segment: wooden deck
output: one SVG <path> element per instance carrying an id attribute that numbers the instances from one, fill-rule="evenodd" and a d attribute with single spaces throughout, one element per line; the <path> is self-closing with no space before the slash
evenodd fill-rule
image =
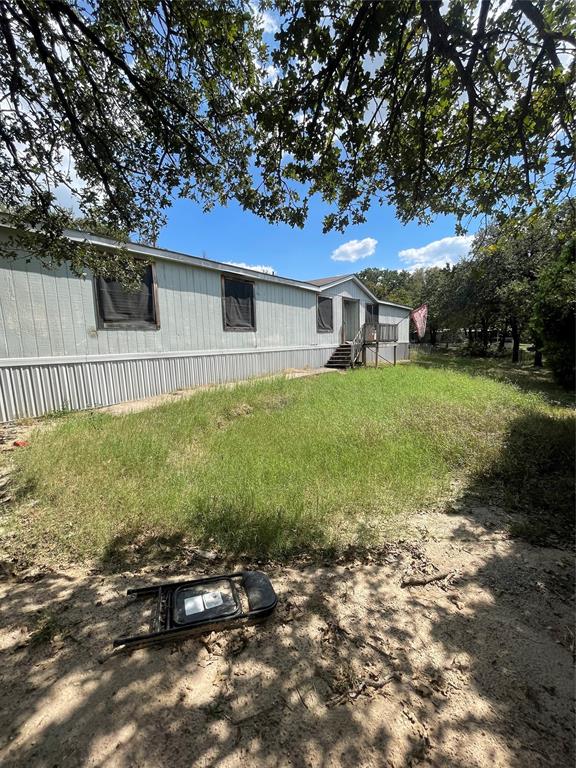
<path id="1" fill-rule="evenodd" d="M 393 365 L 396 365 L 398 334 L 398 325 L 386 324 L 369 324 L 363 323 L 353 340 L 342 343 L 332 355 L 326 364 L 326 367 L 343 369 L 352 368 L 359 364 L 366 365 L 366 347 L 375 347 L 375 364 L 377 368 L 380 359 L 379 350 L 381 345 L 393 346 Z"/>

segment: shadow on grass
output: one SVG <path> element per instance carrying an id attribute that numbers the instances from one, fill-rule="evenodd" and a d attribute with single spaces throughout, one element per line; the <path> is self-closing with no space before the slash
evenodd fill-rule
<path id="1" fill-rule="evenodd" d="M 504 444 L 500 459 L 479 481 L 487 486 L 500 488 L 505 509 L 515 517 L 511 525 L 511 533 L 526 539 L 532 543 L 573 548 L 575 529 L 575 501 L 574 476 L 576 461 L 575 438 L 575 422 L 571 419 L 540 414 L 533 414 L 516 419 L 512 424 Z"/>
<path id="2" fill-rule="evenodd" d="M 153 528 L 146 532 L 130 528 L 122 530 L 111 538 L 98 562 L 98 570 L 109 573 L 137 570 L 145 564 L 154 563 L 160 565 L 177 562 L 183 565 L 203 559 L 198 554 L 198 549 L 212 553 L 209 559 L 221 561 L 229 556 L 242 557 L 258 560 L 259 556 L 268 559 L 275 553 L 281 552 L 283 547 L 287 555 L 274 555 L 284 561 L 305 555 L 309 550 L 311 541 L 320 559 L 330 559 L 342 551 L 328 544 L 326 533 L 329 524 L 316 520 L 306 520 L 304 514 L 288 515 L 277 509 L 267 516 L 260 510 L 249 515 L 239 502 L 235 505 L 204 506 L 194 511 L 195 537 L 186 528 L 186 524 L 182 523 L 182 529 L 169 534 L 161 531 L 155 532 Z"/>
<path id="3" fill-rule="evenodd" d="M 189 545 L 182 533 L 175 533 L 170 535 L 153 533 L 143 534 L 141 532 L 128 530 L 114 536 L 107 545 L 99 562 L 99 568 L 110 573 L 139 569 L 143 563 L 168 563 L 173 561 L 175 552 L 184 553 Z"/>
<path id="4" fill-rule="evenodd" d="M 35 583 L 17 581 L 4 590 L 2 620 L 10 629 L 1 673 L 0 756 L 10 766 L 186 766 L 395 766 L 438 765 L 446 767 L 505 765 L 509 768 L 572 767 L 574 722 L 570 715 L 573 679 L 570 632 L 574 586 L 566 553 L 509 539 L 501 531 L 520 518 L 554 533 L 565 544 L 568 508 L 572 503 L 573 433 L 566 421 L 538 415 L 514 421 L 501 455 L 490 469 L 462 491 L 445 547 L 449 565 L 465 573 L 456 585 L 401 589 L 399 583 L 406 570 L 433 570 L 425 550 L 417 545 L 395 545 L 328 563 L 284 563 L 267 567 L 279 594 L 279 606 L 273 618 L 261 627 L 231 631 L 214 640 L 200 639 L 109 657 L 110 640 L 137 628 L 140 608 L 123 597 L 126 587 L 183 575 L 169 565 L 157 565 L 152 576 L 101 572 L 126 556 L 131 565 L 156 556 L 156 546 L 144 538 L 136 561 L 129 559 L 136 548 L 132 537 L 119 538 L 91 576 L 72 579 L 52 571 Z M 164 555 L 181 545 L 179 538 L 157 542 Z M 390 679 L 381 691 L 366 686 L 356 695 L 364 681 Z M 194 565 L 195 575 L 225 568 Z"/>
<path id="5" fill-rule="evenodd" d="M 450 350 L 439 350 L 431 353 L 424 353 L 416 352 L 412 360 L 413 364 L 427 368 L 445 368 L 477 376 L 482 376 L 510 383 L 525 392 L 538 394 L 547 402 L 552 405 L 566 407 L 574 407 L 575 403 L 574 394 L 562 388 L 554 381 L 551 371 L 545 368 L 536 368 L 530 363 L 525 362 L 516 364 L 512 363 L 510 358 L 473 358 L 459 355 Z"/>

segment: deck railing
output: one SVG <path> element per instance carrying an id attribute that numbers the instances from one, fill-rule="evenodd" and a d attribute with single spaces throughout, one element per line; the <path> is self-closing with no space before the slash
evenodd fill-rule
<path id="1" fill-rule="evenodd" d="M 373 324 L 363 323 L 359 329 L 354 338 L 350 343 L 351 349 L 351 360 L 352 368 L 356 364 L 360 357 L 363 349 L 366 345 L 398 341 L 398 329 L 397 325 L 387 324 Z"/>
<path id="2" fill-rule="evenodd" d="M 363 325 L 365 343 L 387 342 L 398 342 L 398 326 L 393 324 L 371 323 L 367 323 Z"/>

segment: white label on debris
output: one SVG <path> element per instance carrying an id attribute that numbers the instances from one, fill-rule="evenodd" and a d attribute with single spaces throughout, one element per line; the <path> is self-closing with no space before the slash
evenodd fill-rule
<path id="1" fill-rule="evenodd" d="M 190 615 L 198 613 L 204 611 L 204 607 L 201 595 L 197 595 L 189 598 L 184 598 L 184 610 L 186 615 Z"/>
<path id="2" fill-rule="evenodd" d="M 213 592 L 204 593 L 202 596 L 206 610 L 223 604 L 223 600 L 220 591 L 211 591 Z"/>

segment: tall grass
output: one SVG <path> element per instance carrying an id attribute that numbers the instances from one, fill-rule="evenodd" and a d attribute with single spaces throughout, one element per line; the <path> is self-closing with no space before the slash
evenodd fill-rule
<path id="1" fill-rule="evenodd" d="M 113 551 L 116 543 L 151 537 L 182 537 L 194 543 L 262 555 L 279 555 L 313 547 L 336 548 L 352 542 L 376 542 L 402 526 L 405 513 L 435 502 L 446 490 L 455 474 L 487 472 L 498 459 L 513 420 L 552 410 L 535 395 L 525 394 L 507 384 L 452 371 L 400 366 L 288 381 L 279 379 L 248 383 L 235 388 L 202 392 L 188 399 L 138 413 L 116 416 L 100 413 L 71 415 L 34 434 L 30 448 L 17 454 L 20 481 L 25 493 L 38 501 L 33 507 L 24 501 L 16 517 L 20 539 L 47 552 L 76 558 L 102 557 Z"/>

